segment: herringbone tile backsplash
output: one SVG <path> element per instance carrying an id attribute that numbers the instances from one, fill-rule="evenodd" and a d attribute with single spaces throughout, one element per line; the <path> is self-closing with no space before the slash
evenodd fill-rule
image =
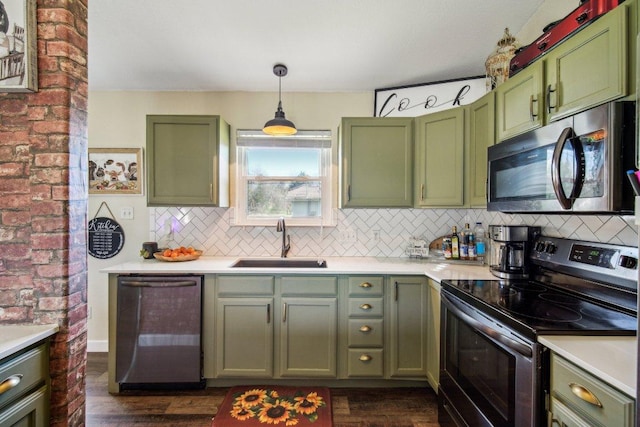
<path id="1" fill-rule="evenodd" d="M 486 229 L 489 224 L 518 225 L 522 224 L 542 226 L 543 235 L 633 246 L 638 245 L 638 233 L 632 217 L 610 216 L 543 215 L 539 214 L 513 215 L 477 209 L 347 209 L 335 211 L 337 227 L 288 227 L 287 231 L 291 236 L 291 247 L 290 256 L 310 257 L 321 256 L 352 256 L 397 257 L 405 256 L 405 250 L 411 237 L 419 237 L 429 242 L 451 231 L 451 226 L 456 225 L 460 230 L 467 221 L 472 226 L 477 221 L 481 221 Z M 271 227 L 245 227 L 233 225 L 234 208 L 150 208 L 150 239 L 162 244 L 192 246 L 203 249 L 206 256 L 280 256 L 281 234 L 276 231 L 276 223 Z M 168 224 L 172 224 L 173 233 L 167 237 Z"/>

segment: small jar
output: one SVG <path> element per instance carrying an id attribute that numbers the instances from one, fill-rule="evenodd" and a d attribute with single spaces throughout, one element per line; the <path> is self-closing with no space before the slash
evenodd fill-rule
<path id="1" fill-rule="evenodd" d="M 451 259 L 452 257 L 452 245 L 451 238 L 449 237 L 444 237 L 442 241 L 442 248 L 445 259 Z"/>
<path id="2" fill-rule="evenodd" d="M 157 242 L 144 242 L 142 245 L 142 251 L 141 251 L 143 258 L 148 259 L 152 259 L 154 258 L 153 254 L 158 251 L 158 246 Z"/>

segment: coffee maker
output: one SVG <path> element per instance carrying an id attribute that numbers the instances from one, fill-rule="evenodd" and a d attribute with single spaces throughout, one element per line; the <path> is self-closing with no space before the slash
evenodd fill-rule
<path id="1" fill-rule="evenodd" d="M 535 239 L 539 236 L 541 231 L 540 227 L 520 225 L 489 225 L 489 232 L 490 243 L 489 262 L 491 273 L 500 278 L 505 279 L 519 279 L 528 278 L 529 272 L 529 256 L 531 248 Z"/>

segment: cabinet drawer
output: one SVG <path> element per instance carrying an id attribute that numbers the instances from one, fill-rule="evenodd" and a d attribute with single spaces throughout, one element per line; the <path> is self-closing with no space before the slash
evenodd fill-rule
<path id="1" fill-rule="evenodd" d="M 585 371 L 579 368 L 562 358 L 552 353 L 552 371 L 551 376 L 553 396 L 562 402 L 574 411 L 592 419 L 598 423 L 610 427 L 625 427 L 633 425 L 632 420 L 635 413 L 634 399 L 624 394 Z M 586 399 L 591 399 L 593 403 L 589 403 Z"/>
<path id="2" fill-rule="evenodd" d="M 217 280 L 218 282 L 217 290 L 218 295 L 237 295 L 248 294 L 252 296 L 259 295 L 273 295 L 275 286 L 274 285 L 275 281 L 273 276 L 219 276 Z"/>
<path id="3" fill-rule="evenodd" d="M 350 317 L 377 316 L 383 316 L 383 298 L 350 298 L 348 304 L 348 314 Z"/>
<path id="4" fill-rule="evenodd" d="M 324 277 L 302 276 L 297 276 L 293 277 L 282 277 L 281 281 L 282 295 L 337 295 L 337 277 Z"/>
<path id="5" fill-rule="evenodd" d="M 7 408 L 0 411 L 0 426 L 29 427 L 44 427 L 49 426 L 49 391 L 47 386 L 43 385 L 42 387 L 27 396 L 20 399 Z"/>
<path id="6" fill-rule="evenodd" d="M 349 319 L 348 324 L 348 345 L 351 347 L 382 347 L 383 343 L 383 319 Z"/>
<path id="7" fill-rule="evenodd" d="M 360 295 L 359 296 L 365 295 L 370 296 L 383 296 L 383 291 L 384 277 L 380 276 L 355 276 L 349 277 L 348 290 L 350 296 Z"/>
<path id="8" fill-rule="evenodd" d="M 349 349 L 348 356 L 348 362 L 347 375 L 350 377 L 382 377 L 384 372 L 383 367 L 383 349 Z"/>
<path id="9" fill-rule="evenodd" d="M 15 376 L 22 375 L 17 385 L 0 395 L 0 407 L 29 390 L 39 383 L 44 382 L 48 374 L 48 358 L 45 344 L 31 350 L 14 358 L 2 363 L 0 367 L 0 383 L 11 380 L 11 377 Z"/>

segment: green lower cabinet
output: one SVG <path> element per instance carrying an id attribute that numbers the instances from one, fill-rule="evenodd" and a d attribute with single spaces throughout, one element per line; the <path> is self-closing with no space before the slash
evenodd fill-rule
<path id="1" fill-rule="evenodd" d="M 591 425 L 580 418 L 568 408 L 555 398 L 551 398 L 551 406 L 553 411 L 550 417 L 550 427 L 591 427 Z"/>
<path id="2" fill-rule="evenodd" d="M 282 297 L 281 312 L 279 318 L 281 319 L 279 348 L 280 366 L 279 377 L 312 377 L 337 378 L 337 297 L 328 298 L 324 297 Z"/>
<path id="3" fill-rule="evenodd" d="M 45 385 L 21 399 L 11 406 L 0 411 L 0 426 L 23 427 L 42 427 L 49 426 L 49 395 L 48 386 Z"/>
<path id="4" fill-rule="evenodd" d="M 389 280 L 389 285 L 387 294 L 389 301 L 389 322 L 390 328 L 388 352 L 389 356 L 389 377 L 408 377 L 426 379 L 427 373 L 427 340 L 428 288 L 425 277 L 391 276 Z"/>
<path id="5" fill-rule="evenodd" d="M 438 392 L 440 365 L 440 301 L 441 303 L 440 292 L 441 288 L 439 283 L 431 279 L 427 279 L 428 283 L 428 305 L 427 328 L 427 379 L 434 391 Z"/>
<path id="6" fill-rule="evenodd" d="M 216 347 L 216 371 L 218 377 L 234 377 L 271 378 L 273 374 L 273 346 L 274 332 L 272 314 L 273 298 L 218 298 L 216 305 L 217 342 Z"/>

